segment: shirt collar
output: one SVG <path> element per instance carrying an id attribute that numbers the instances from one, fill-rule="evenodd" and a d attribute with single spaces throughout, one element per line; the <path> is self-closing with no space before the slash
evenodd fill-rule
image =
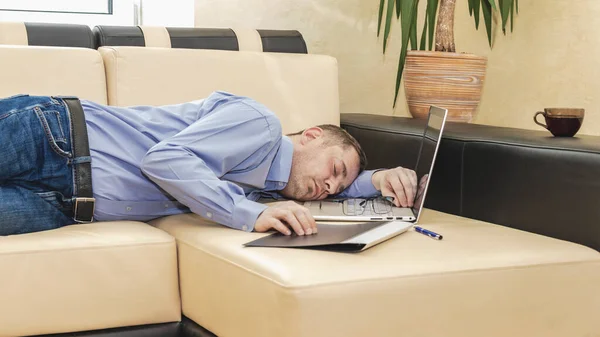
<path id="1" fill-rule="evenodd" d="M 274 158 L 271 166 L 267 176 L 267 181 L 283 182 L 287 184 L 290 175 L 292 162 L 293 152 L 293 144 L 290 138 L 286 136 L 282 136 L 281 144 L 277 153 Z"/>

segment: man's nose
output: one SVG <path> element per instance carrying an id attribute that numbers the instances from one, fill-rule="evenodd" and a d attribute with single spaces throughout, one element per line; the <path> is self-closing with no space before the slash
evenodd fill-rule
<path id="1" fill-rule="evenodd" d="M 330 195 L 334 195 L 337 190 L 337 183 L 331 180 L 328 180 L 325 182 L 327 194 Z"/>

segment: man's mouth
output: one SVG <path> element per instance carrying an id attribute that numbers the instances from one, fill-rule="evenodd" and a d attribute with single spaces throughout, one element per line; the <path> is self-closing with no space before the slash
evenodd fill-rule
<path id="1" fill-rule="evenodd" d="M 315 199 L 319 199 L 323 193 L 323 190 L 319 184 L 317 184 L 317 181 L 313 179 L 313 183 L 315 184 L 315 192 L 313 198 Z"/>
<path id="2" fill-rule="evenodd" d="M 313 197 L 314 199 L 318 199 L 320 196 L 322 192 L 322 190 L 321 188 L 313 178 L 314 190 Z"/>

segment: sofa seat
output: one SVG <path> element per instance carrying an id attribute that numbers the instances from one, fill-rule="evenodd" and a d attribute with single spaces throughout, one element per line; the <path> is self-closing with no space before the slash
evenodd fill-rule
<path id="1" fill-rule="evenodd" d="M 105 328 L 178 321 L 181 316 L 178 284 L 175 240 L 168 234 L 144 223 L 125 221 L 73 225 L 50 231 L 20 235 L 0 237 L 0 336 L 21 336 L 100 329 Z"/>
<path id="2" fill-rule="evenodd" d="M 179 269 L 183 314 L 220 337 L 251 336 L 255 337 L 416 336 L 504 337 L 509 336 L 545 337 L 590 336 L 600 334 L 600 321 L 596 318 L 600 308 L 600 253 L 588 247 L 514 229 L 426 209 L 420 224 L 445 236 L 443 241 L 435 241 L 412 230 L 360 253 L 338 253 L 313 250 L 243 247 L 244 243 L 266 235 L 232 230 L 205 220 L 193 214 L 176 215 L 155 220 L 150 223 L 173 235 L 178 243 Z"/>

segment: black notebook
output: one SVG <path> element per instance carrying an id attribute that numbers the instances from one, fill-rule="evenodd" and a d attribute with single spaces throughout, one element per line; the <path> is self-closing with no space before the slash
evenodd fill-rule
<path id="1" fill-rule="evenodd" d="M 367 222 L 355 224 L 324 224 L 317 222 L 318 234 L 299 236 L 295 234 L 288 236 L 279 233 L 275 233 L 247 243 L 244 245 L 247 247 L 265 247 L 298 248 L 317 249 L 337 251 L 354 252 L 362 251 L 402 233 L 412 227 L 412 223 L 397 221 L 383 222 Z"/>

